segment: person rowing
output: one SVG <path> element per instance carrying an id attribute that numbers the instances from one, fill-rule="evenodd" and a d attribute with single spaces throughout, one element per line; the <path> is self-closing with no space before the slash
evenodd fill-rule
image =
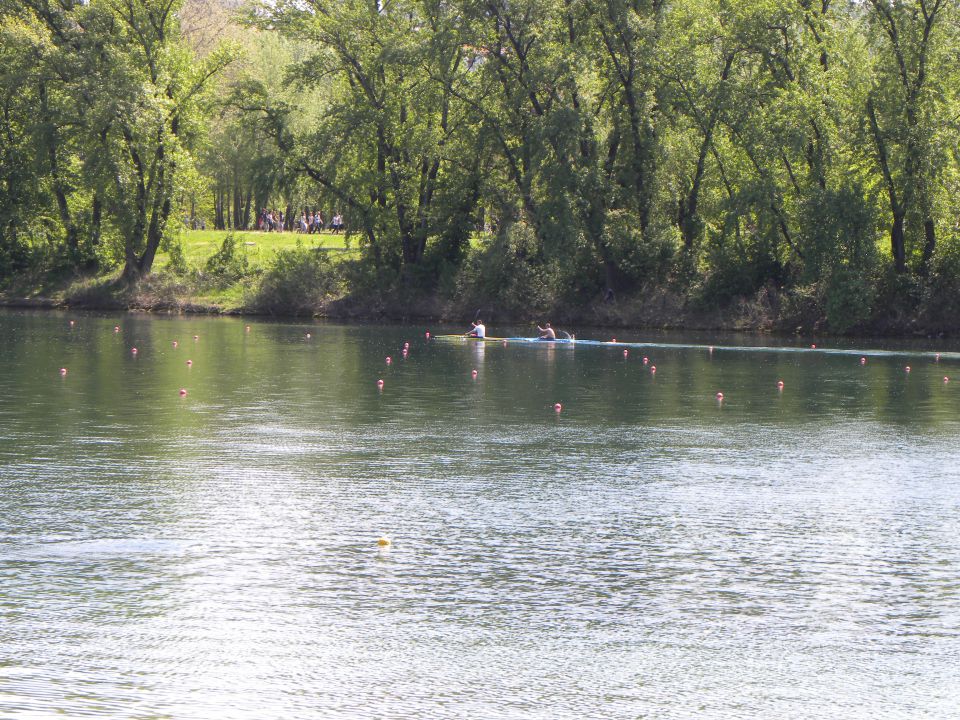
<path id="1" fill-rule="evenodd" d="M 472 337 L 481 339 L 485 338 L 485 327 L 482 320 L 479 319 L 472 323 L 472 329 L 464 333 L 465 337 Z"/>
<path id="2" fill-rule="evenodd" d="M 551 341 L 556 340 L 556 334 L 554 330 L 549 322 L 547 322 L 544 327 L 537 326 L 538 331 L 541 333 L 538 339 L 543 340 L 547 340 Z"/>

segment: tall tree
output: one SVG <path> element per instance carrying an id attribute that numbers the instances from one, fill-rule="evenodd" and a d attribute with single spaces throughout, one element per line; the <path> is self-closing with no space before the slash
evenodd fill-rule
<path id="1" fill-rule="evenodd" d="M 957 4 L 951 0 L 870 0 L 865 20 L 874 53 L 874 84 L 866 99 L 866 113 L 874 148 L 874 157 L 887 195 L 890 217 L 890 247 L 894 268 L 898 274 L 908 271 L 908 261 L 915 255 L 916 270 L 925 273 L 936 246 L 934 187 L 947 159 L 938 150 L 935 138 L 940 120 L 946 117 L 942 107 L 945 96 L 944 85 L 949 79 L 946 66 L 955 50 L 956 35 L 951 44 L 948 24 L 956 20 Z M 922 242 L 912 242 L 908 222 L 912 216 L 922 229 Z"/>

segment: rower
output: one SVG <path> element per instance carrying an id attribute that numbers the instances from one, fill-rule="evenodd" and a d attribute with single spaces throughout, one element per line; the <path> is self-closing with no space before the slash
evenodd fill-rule
<path id="1" fill-rule="evenodd" d="M 472 323 L 472 329 L 465 333 L 465 337 L 473 337 L 481 339 L 485 338 L 485 327 L 482 320 L 480 319 Z"/>
<path id="2" fill-rule="evenodd" d="M 543 328 L 536 326 L 541 333 L 538 339 L 543 340 L 556 340 L 556 334 L 554 330 L 548 321 Z"/>

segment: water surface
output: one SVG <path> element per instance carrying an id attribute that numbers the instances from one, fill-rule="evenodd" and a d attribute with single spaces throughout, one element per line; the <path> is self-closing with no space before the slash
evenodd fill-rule
<path id="1" fill-rule="evenodd" d="M 960 716 L 960 365 L 948 346 L 849 343 L 817 348 L 785 341 L 623 335 L 623 339 L 659 343 L 645 348 L 519 346 L 424 340 L 424 328 L 254 322 L 250 320 L 3 312 L 0 320 L 0 717 L 16 720 L 51 717 L 235 719 L 326 718 L 943 718 Z M 394 541 L 386 551 L 375 544 L 382 534 Z M 791 352 L 743 347 L 785 345 Z"/>

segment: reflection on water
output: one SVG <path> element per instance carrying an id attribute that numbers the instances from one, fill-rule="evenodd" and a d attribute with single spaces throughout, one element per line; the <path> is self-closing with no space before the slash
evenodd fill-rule
<path id="1" fill-rule="evenodd" d="M 430 718 L 756 718 L 948 718 L 960 708 L 960 409 L 959 360 L 915 354 L 950 348 L 915 347 L 859 365 L 859 355 L 662 347 L 631 351 L 598 347 L 552 347 L 423 341 L 423 330 L 131 316 L 96 317 L 9 313 L 0 315 L 0 569 L 0 717 L 189 718 L 393 717 Z M 394 539 L 388 550 L 375 545 L 380 534 Z"/>

